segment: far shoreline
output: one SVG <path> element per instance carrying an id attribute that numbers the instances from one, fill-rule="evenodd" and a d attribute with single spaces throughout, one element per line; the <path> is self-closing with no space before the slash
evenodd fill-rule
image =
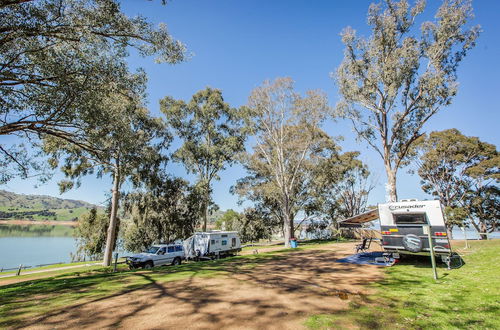
<path id="1" fill-rule="evenodd" d="M 46 220 L 19 220 L 21 219 L 6 220 L 2 219 L 1 221 L 0 219 L 0 224 L 22 225 L 58 225 L 73 226 L 77 226 L 78 222 L 76 221 L 68 221 Z"/>

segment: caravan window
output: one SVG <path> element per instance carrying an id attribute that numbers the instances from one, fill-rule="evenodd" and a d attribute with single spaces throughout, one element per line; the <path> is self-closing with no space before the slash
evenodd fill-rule
<path id="1" fill-rule="evenodd" d="M 227 240 L 222 240 L 222 245 L 224 245 L 222 246 L 227 245 Z"/>
<path id="2" fill-rule="evenodd" d="M 394 214 L 394 222 L 397 224 L 427 224 L 425 213 L 420 213 L 416 214 Z"/>
<path id="3" fill-rule="evenodd" d="M 211 240 L 211 243 L 212 245 L 215 244 L 215 240 Z"/>
<path id="4" fill-rule="evenodd" d="M 223 238 L 229 236 L 227 234 L 224 234 L 220 236 L 223 237 Z"/>
<path id="5" fill-rule="evenodd" d="M 236 246 L 236 238 L 233 237 L 232 240 L 232 246 Z"/>

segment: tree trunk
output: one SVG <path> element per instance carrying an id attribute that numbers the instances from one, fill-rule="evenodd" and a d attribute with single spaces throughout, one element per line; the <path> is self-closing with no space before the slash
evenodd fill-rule
<path id="1" fill-rule="evenodd" d="M 208 210 L 209 198 L 209 193 L 207 192 L 205 196 L 204 208 L 203 213 L 203 226 L 202 231 L 205 232 L 207 231 Z"/>
<path id="2" fill-rule="evenodd" d="M 396 186 L 396 180 L 397 172 L 396 170 L 391 168 L 392 167 L 388 164 L 385 165 L 387 177 L 386 194 L 387 203 L 388 202 L 397 202 L 398 200 Z"/>
<path id="3" fill-rule="evenodd" d="M 285 247 L 289 248 L 290 246 L 290 240 L 293 236 L 294 232 L 294 227 L 293 220 L 291 216 L 290 207 L 289 201 L 286 196 L 283 199 L 283 208 L 284 224 L 283 222 L 284 233 Z"/>
<path id="4" fill-rule="evenodd" d="M 111 211 L 109 224 L 104 255 L 103 266 L 110 266 L 112 259 L 112 253 L 114 249 L 116 237 L 117 217 L 117 213 L 119 201 L 120 175 L 118 169 L 115 169 L 113 176 L 113 184 L 111 204 Z M 117 162 L 117 166 L 119 166 L 118 161 Z"/>
<path id="5" fill-rule="evenodd" d="M 285 247 L 288 248 L 290 247 L 290 241 L 292 233 L 291 232 L 290 218 L 288 214 L 285 214 L 284 217 L 284 227 L 283 225 L 284 233 L 284 239 Z"/>
<path id="6" fill-rule="evenodd" d="M 447 235 L 450 240 L 452 240 L 453 239 L 452 226 L 448 225 L 446 226 L 447 230 Z"/>
<path id="7" fill-rule="evenodd" d="M 487 240 L 488 238 L 487 231 L 487 227 L 485 221 L 483 220 L 484 221 L 480 221 L 481 234 L 480 235 L 482 240 Z"/>

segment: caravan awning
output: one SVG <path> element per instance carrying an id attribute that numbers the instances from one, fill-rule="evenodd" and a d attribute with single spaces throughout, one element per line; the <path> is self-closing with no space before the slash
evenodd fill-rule
<path id="1" fill-rule="evenodd" d="M 344 225 L 357 225 L 375 220 L 379 218 L 379 215 L 378 208 L 374 208 L 376 209 L 373 209 L 358 215 L 342 220 L 338 221 L 338 222 L 341 226 Z"/>

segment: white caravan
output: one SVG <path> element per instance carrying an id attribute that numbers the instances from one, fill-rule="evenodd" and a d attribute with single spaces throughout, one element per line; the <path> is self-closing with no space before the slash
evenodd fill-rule
<path id="1" fill-rule="evenodd" d="M 237 232 L 235 231 L 211 231 L 207 232 L 198 232 L 183 242 L 186 259 L 192 259 L 196 260 L 203 259 L 211 259 L 233 255 L 241 250 L 241 242 Z"/>
<path id="2" fill-rule="evenodd" d="M 396 258 L 400 254 L 430 254 L 428 235 L 424 229 L 429 225 L 435 254 L 440 255 L 444 261 L 448 261 L 451 254 L 451 248 L 447 233 L 445 221 L 443 214 L 441 205 L 439 200 L 422 201 L 414 200 L 404 200 L 399 202 L 379 204 L 377 208 L 356 216 L 340 221 L 341 226 L 359 226 L 363 223 L 372 221 L 378 219 L 380 220 L 382 238 L 381 243 L 385 252 L 390 253 Z"/>

